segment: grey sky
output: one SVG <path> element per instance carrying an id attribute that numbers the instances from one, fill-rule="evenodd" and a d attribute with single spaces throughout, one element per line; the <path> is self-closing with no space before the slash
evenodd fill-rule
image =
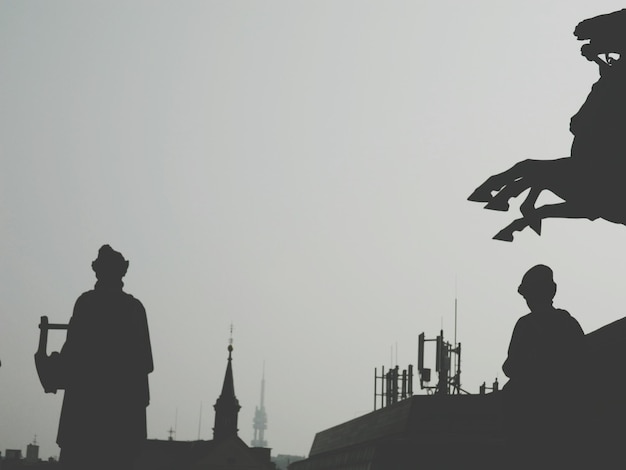
<path id="1" fill-rule="evenodd" d="M 514 321 L 527 310 L 515 289 L 527 268 L 540 262 L 553 266 L 558 289 L 555 304 L 572 312 L 587 332 L 623 316 L 626 257 L 618 250 L 626 236 L 626 227 L 601 222 L 545 220 L 541 238 L 526 230 L 510 245 L 490 238 L 517 214 L 485 211 L 465 198 L 488 176 L 524 158 L 554 158 L 568 155 L 571 137 L 567 126 L 598 76 L 597 67 L 582 58 L 572 30 L 580 20 L 624 7 L 617 1 L 383 1 L 240 1 L 28 2 L 8 0 L 0 3 L 0 359 L 0 449 L 23 448 L 37 434 L 43 456 L 58 455 L 55 439 L 62 395 L 44 395 L 34 368 L 39 316 L 47 314 L 54 323 L 68 321 L 76 297 L 94 285 L 90 265 L 102 243 L 109 243 L 131 261 L 125 289 L 140 299 L 148 311 L 155 361 L 148 418 L 149 438 L 165 438 L 178 410 L 177 439 L 197 439 L 200 402 L 203 406 L 201 438 L 212 438 L 213 410 L 225 369 L 230 322 L 234 322 L 234 368 L 236 392 L 241 404 L 239 435 L 248 443 L 252 436 L 252 416 L 259 399 L 262 364 L 266 363 L 267 438 L 275 453 L 307 454 L 315 432 L 373 409 L 373 368 L 390 364 L 390 348 L 397 343 L 400 366 L 416 362 L 417 334 L 436 335 L 442 322 L 451 340 L 455 289 L 459 299 L 459 339 L 463 344 L 463 387 L 471 391 L 499 376 Z M 50 350 L 63 344 L 59 333 Z"/>

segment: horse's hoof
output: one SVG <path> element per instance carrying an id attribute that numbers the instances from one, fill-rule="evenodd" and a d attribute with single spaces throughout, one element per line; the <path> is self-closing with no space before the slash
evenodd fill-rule
<path id="1" fill-rule="evenodd" d="M 492 199 L 491 191 L 485 189 L 479 186 L 468 198 L 468 200 L 474 202 L 479 202 L 486 203 L 491 201 Z"/>
<path id="2" fill-rule="evenodd" d="M 511 242 L 514 240 L 512 232 L 503 229 L 494 236 L 493 239 L 496 240 Z"/>
<path id="3" fill-rule="evenodd" d="M 509 209 L 509 203 L 505 200 L 499 200 L 497 197 L 492 199 L 489 203 L 484 206 L 485 209 L 500 211 L 508 211 Z"/>
<path id="4" fill-rule="evenodd" d="M 536 220 L 529 219 L 532 220 L 528 222 L 528 226 L 538 235 L 540 236 L 541 234 L 542 223 L 541 219 L 534 219 Z"/>

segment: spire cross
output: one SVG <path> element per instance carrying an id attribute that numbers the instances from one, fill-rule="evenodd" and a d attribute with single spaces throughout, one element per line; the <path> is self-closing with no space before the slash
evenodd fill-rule
<path id="1" fill-rule="evenodd" d="M 233 348 L 233 324 L 231 321 L 230 328 L 230 335 L 228 348 L 229 354 L 228 360 L 230 361 Z"/>

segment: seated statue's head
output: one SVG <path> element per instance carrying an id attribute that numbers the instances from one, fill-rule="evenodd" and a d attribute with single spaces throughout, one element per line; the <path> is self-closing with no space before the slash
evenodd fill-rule
<path id="1" fill-rule="evenodd" d="M 553 279 L 553 271 L 547 266 L 539 264 L 529 269 L 524 275 L 521 283 L 518 289 L 518 293 L 523 296 L 531 309 L 551 305 L 556 292 L 556 285 Z"/>
<path id="2" fill-rule="evenodd" d="M 92 268 L 95 273 L 98 280 L 121 280 L 126 273 L 130 262 L 124 258 L 122 254 L 114 250 L 108 245 L 103 245 L 99 250 L 97 259 L 92 262 Z"/>

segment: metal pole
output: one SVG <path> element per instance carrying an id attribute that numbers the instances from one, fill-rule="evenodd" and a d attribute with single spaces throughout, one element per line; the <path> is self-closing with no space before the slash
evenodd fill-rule
<path id="1" fill-rule="evenodd" d="M 198 435 L 197 440 L 200 440 L 201 429 L 202 415 L 202 401 L 200 404 L 199 420 L 198 429 Z M 231 326 L 231 331 L 232 329 L 232 324 Z"/>
<path id="2" fill-rule="evenodd" d="M 385 403 L 385 366 L 383 366 L 380 375 L 380 407 L 384 409 Z"/>
<path id="3" fill-rule="evenodd" d="M 374 393 L 374 410 L 376 410 L 377 389 L 377 369 L 375 368 Z"/>

